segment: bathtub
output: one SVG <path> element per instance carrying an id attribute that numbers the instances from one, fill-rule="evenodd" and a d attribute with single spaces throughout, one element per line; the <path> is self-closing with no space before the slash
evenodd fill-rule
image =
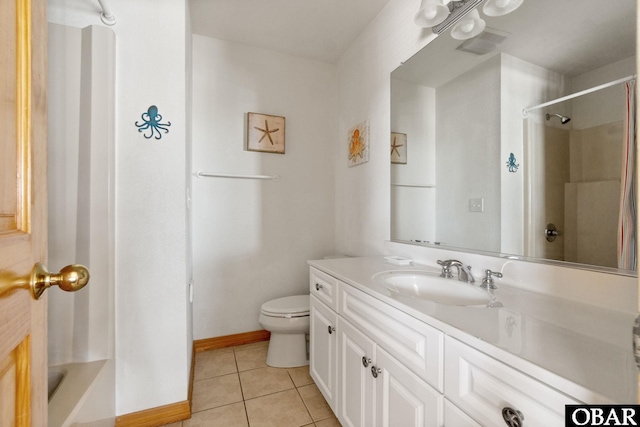
<path id="1" fill-rule="evenodd" d="M 48 400 L 51 400 L 52 395 L 53 395 L 62 381 L 67 372 L 67 370 L 63 368 L 59 367 L 50 367 L 48 371 Z"/>
<path id="2" fill-rule="evenodd" d="M 100 360 L 92 362 L 67 364 L 49 367 L 48 374 L 49 386 L 48 409 L 48 427 L 66 427 L 75 422 L 78 414 L 98 383 L 108 364 L 108 360 Z"/>

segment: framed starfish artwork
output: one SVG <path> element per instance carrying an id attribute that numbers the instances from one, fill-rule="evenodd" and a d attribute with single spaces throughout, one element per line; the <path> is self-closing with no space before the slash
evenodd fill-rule
<path id="1" fill-rule="evenodd" d="M 391 132 L 391 163 L 400 164 L 407 164 L 407 134 Z"/>
<path id="2" fill-rule="evenodd" d="M 285 154 L 285 117 L 249 112 L 247 115 L 247 151 L 254 151 Z"/>

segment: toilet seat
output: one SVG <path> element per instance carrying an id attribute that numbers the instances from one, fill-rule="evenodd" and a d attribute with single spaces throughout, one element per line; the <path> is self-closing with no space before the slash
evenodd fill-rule
<path id="1" fill-rule="evenodd" d="M 296 296 L 291 296 L 275 299 L 264 303 L 261 307 L 261 313 L 267 316 L 272 317 L 288 318 L 297 317 L 304 317 L 309 316 L 310 308 L 309 295 L 300 295 Z"/>

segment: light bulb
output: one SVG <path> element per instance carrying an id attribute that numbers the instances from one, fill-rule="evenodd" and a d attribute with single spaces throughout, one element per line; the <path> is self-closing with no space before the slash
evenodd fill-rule
<path id="1" fill-rule="evenodd" d="M 452 28 L 451 35 L 454 39 L 463 40 L 472 38 L 480 34 L 486 28 L 486 22 L 480 18 L 479 12 L 475 9 L 473 9 Z"/>
<path id="2" fill-rule="evenodd" d="M 415 16 L 414 21 L 418 26 L 426 28 L 433 27 L 443 22 L 449 14 L 449 8 L 443 4 L 443 0 L 422 0 L 420 8 Z"/>
<path id="3" fill-rule="evenodd" d="M 488 16 L 501 16 L 510 13 L 516 9 L 522 4 L 524 0 L 487 0 L 483 7 L 483 12 Z"/>

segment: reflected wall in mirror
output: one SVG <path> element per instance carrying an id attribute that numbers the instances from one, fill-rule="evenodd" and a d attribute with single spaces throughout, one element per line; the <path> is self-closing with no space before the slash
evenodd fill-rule
<path id="1" fill-rule="evenodd" d="M 522 112 L 528 108 L 635 75 L 635 0 L 620 0 L 613 3 L 596 0 L 527 0 L 510 15 L 483 18 L 487 23 L 484 33 L 468 41 L 455 40 L 445 32 L 391 74 L 391 132 L 406 134 L 411 143 L 405 164 L 391 164 L 391 240 L 436 244 L 466 251 L 511 255 L 538 260 L 553 260 L 623 274 L 636 274 L 618 263 L 618 243 L 626 106 L 625 82 L 570 99 Z"/>

